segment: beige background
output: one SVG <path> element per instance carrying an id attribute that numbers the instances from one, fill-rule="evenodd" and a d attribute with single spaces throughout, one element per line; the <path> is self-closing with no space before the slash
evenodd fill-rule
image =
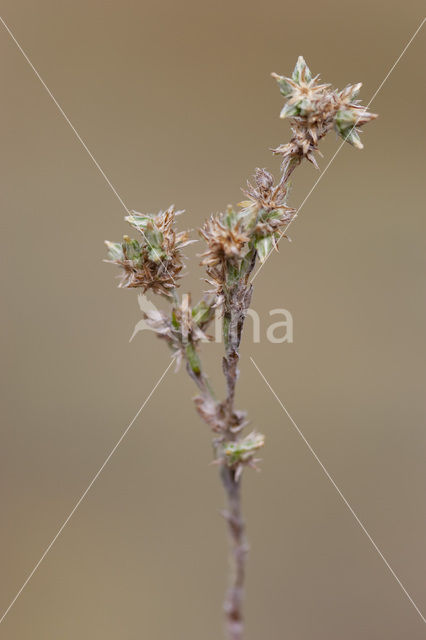
<path id="1" fill-rule="evenodd" d="M 247 639 L 338 640 L 425 639 L 426 627 L 301 440 L 248 359 L 252 354 L 420 608 L 426 613 L 425 562 L 425 430 L 424 171 L 424 64 L 426 33 L 423 28 L 373 103 L 381 119 L 365 128 L 363 153 L 345 146 L 308 201 L 287 242 L 259 274 L 253 305 L 267 325 L 269 308 L 286 307 L 294 315 L 294 345 L 244 342 L 238 402 L 267 437 L 262 474 L 248 473 L 245 479 L 245 508 L 251 545 L 247 597 Z M 288 73 L 302 52 L 315 73 L 338 86 L 361 80 L 366 103 L 422 20 L 422 2 L 246 2 L 242 1 L 63 2 L 3 0 L 2 15 L 130 209 L 153 211 L 173 203 L 189 211 L 179 224 L 197 227 L 209 213 L 241 199 L 240 188 L 256 166 L 279 169 L 267 148 L 288 140 L 288 125 L 277 119 L 282 100 L 269 72 Z M 4 29 L 0 27 L 1 99 L 2 320 L 3 386 L 1 454 L 1 610 L 5 609 L 169 362 L 167 349 L 148 332 L 128 341 L 139 314 L 136 293 L 115 289 L 114 268 L 102 264 L 104 238 L 117 239 L 127 231 L 121 206 Z M 193 412 L 191 382 L 170 371 L 0 628 L 4 640 L 153 639 L 217 640 L 222 634 L 221 602 L 225 585 L 226 539 L 221 519 L 222 493 L 211 459 L 208 431 Z M 308 165 L 296 175 L 291 203 L 298 206 L 319 175 Z M 221 385 L 218 345 L 206 348 L 206 360 L 215 384 Z M 186 288 L 197 294 L 202 286 L 194 247 Z M 323 147 L 322 169 L 339 145 L 333 134 Z"/>

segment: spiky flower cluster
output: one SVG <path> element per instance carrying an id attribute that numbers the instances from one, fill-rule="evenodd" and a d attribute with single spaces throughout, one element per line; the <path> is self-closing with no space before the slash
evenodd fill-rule
<path id="1" fill-rule="evenodd" d="M 247 188 L 244 192 L 249 199 L 240 203 L 243 208 L 244 215 L 249 218 L 258 257 L 262 263 L 269 254 L 272 248 L 276 248 L 276 240 L 282 235 L 281 229 L 289 225 L 295 214 L 295 210 L 286 204 L 287 188 L 281 181 L 274 185 L 274 178 L 267 170 L 257 168 L 253 177 L 255 184 L 247 183 Z"/>
<path id="2" fill-rule="evenodd" d="M 198 231 L 207 244 L 207 251 L 201 254 L 201 265 L 206 267 L 206 271 L 209 278 L 207 282 L 213 286 L 213 291 L 217 296 L 216 305 L 220 306 L 223 301 L 223 287 L 227 279 L 228 272 L 232 269 L 238 273 L 241 262 L 245 256 L 250 238 L 246 231 L 243 219 L 234 211 L 232 207 L 228 207 L 227 211 L 216 216 L 211 216 Z"/>
<path id="3" fill-rule="evenodd" d="M 296 215 L 296 211 L 287 205 L 288 186 L 291 174 L 303 160 L 307 159 L 315 165 L 319 142 L 333 127 L 344 140 L 358 148 L 362 148 L 358 128 L 377 117 L 359 104 L 357 97 L 361 84 L 349 85 L 341 91 L 335 90 L 312 75 L 303 58 L 299 57 L 291 78 L 273 74 L 286 101 L 281 113 L 281 118 L 289 118 L 292 134 L 290 141 L 272 150 L 283 157 L 281 174 L 276 184 L 272 175 L 264 169 L 256 169 L 253 183 L 248 183 L 244 192 L 247 199 L 236 208 L 229 206 L 225 212 L 210 217 L 199 231 L 207 246 L 200 263 L 206 268 L 208 281 L 214 289 L 193 307 L 189 295 L 179 296 L 177 282 L 181 275 L 183 261 L 182 248 L 190 242 L 187 232 L 177 233 L 174 229 L 175 218 L 179 213 L 172 207 L 156 215 L 133 213 L 126 219 L 139 234 L 135 241 L 126 235 L 121 243 L 107 243 L 110 261 L 123 270 L 121 287 L 149 289 L 166 297 L 170 304 L 169 313 L 155 309 L 145 312 L 145 321 L 169 346 L 177 363 L 184 362 L 188 373 L 197 386 L 198 394 L 194 400 L 197 412 L 213 433 L 214 464 L 220 466 L 220 476 L 228 499 L 227 510 L 223 512 L 231 538 L 233 564 L 230 588 L 224 604 L 229 637 L 233 640 L 243 640 L 242 604 L 246 547 L 240 500 L 241 475 L 245 467 L 256 468 L 258 451 L 264 446 L 264 436 L 256 431 L 244 436 L 243 431 L 249 424 L 246 413 L 235 408 L 236 387 L 239 373 L 239 351 L 245 320 L 251 304 L 253 281 L 250 277 L 257 260 L 265 261 Z M 226 387 L 225 399 L 217 399 L 202 365 L 200 350 L 201 343 L 207 340 L 206 330 L 218 307 L 221 311 L 224 352 L 222 366 Z"/>
<path id="4" fill-rule="evenodd" d="M 282 94 L 287 100 L 280 114 L 280 118 L 290 118 L 291 122 L 292 136 L 290 142 L 274 149 L 274 153 L 282 155 L 284 164 L 292 160 L 298 162 L 301 158 L 306 158 L 317 166 L 314 152 L 318 151 L 318 143 L 333 127 L 342 138 L 360 150 L 363 146 L 359 136 L 359 127 L 374 119 L 376 115 L 368 112 L 366 108 L 361 106 L 357 97 L 362 84 L 349 85 L 341 91 L 332 89 L 330 84 L 320 84 L 318 75 L 313 77 L 303 57 L 300 56 L 295 67 L 291 78 L 272 73 L 277 82 Z"/>
<path id="5" fill-rule="evenodd" d="M 254 432 L 245 438 L 240 433 L 247 425 L 246 415 L 234 407 L 235 386 L 238 375 L 238 351 L 245 318 L 250 304 L 252 289 L 249 278 L 257 259 L 264 263 L 297 213 L 287 203 L 289 178 L 293 171 L 304 158 L 316 165 L 315 153 L 322 138 L 334 128 L 343 139 L 358 148 L 362 148 L 358 128 L 377 117 L 359 104 L 357 97 L 361 84 L 349 85 L 341 91 L 333 89 L 330 84 L 320 83 L 318 76 L 313 77 L 303 57 L 299 57 L 291 77 L 273 74 L 286 101 L 280 118 L 289 118 L 292 134 L 290 141 L 276 148 L 273 152 L 283 157 L 282 172 L 278 181 L 265 169 L 256 169 L 253 180 L 244 191 L 246 199 L 236 209 L 229 205 L 224 213 L 211 216 L 198 231 L 208 247 L 201 255 L 201 263 L 207 271 L 207 280 L 214 288 L 194 307 L 188 294 L 179 299 L 177 288 L 183 265 L 182 249 L 191 242 L 187 232 L 175 232 L 175 217 L 181 213 L 172 207 L 155 215 L 133 213 L 125 218 L 139 234 L 137 240 L 124 236 L 122 243 L 107 242 L 110 261 L 123 269 L 120 287 L 149 289 L 166 297 L 171 304 L 170 313 L 152 309 L 145 314 L 145 322 L 168 344 L 178 364 L 183 361 L 201 393 L 194 401 L 199 414 L 215 434 L 215 451 L 217 461 L 233 472 L 237 481 L 244 465 L 253 466 L 255 453 L 264 443 L 263 435 Z M 202 369 L 199 351 L 200 344 L 209 339 L 205 332 L 218 307 L 222 309 L 225 350 L 223 365 L 228 395 L 224 401 L 217 401 Z"/>
<path id="6" fill-rule="evenodd" d="M 176 233 L 174 228 L 175 218 L 183 211 L 176 211 L 172 205 L 165 211 L 161 211 L 157 214 L 144 214 L 133 212 L 124 219 L 140 234 L 138 239 L 132 239 L 125 235 L 121 243 L 106 242 L 110 259 L 106 261 L 121 267 L 123 272 L 119 286 L 123 288 L 142 288 L 144 292 L 148 289 L 167 297 L 171 296 L 171 292 L 177 287 L 183 265 L 182 249 L 193 241 L 189 239 L 189 235 L 187 231 Z"/>
<path id="7" fill-rule="evenodd" d="M 244 193 L 248 199 L 240 203 L 238 212 L 229 206 L 225 213 L 210 217 L 200 230 L 200 234 L 207 244 L 207 250 L 201 254 L 201 264 L 205 266 L 209 278 L 208 282 L 212 284 L 217 295 L 219 304 L 223 303 L 223 288 L 225 284 L 232 285 L 240 278 L 245 276 L 252 266 L 257 256 L 263 262 L 275 244 L 280 230 L 288 224 L 296 211 L 286 205 L 287 187 L 281 182 L 275 185 L 273 176 L 264 169 L 256 169 L 254 176 L 254 185 L 249 182 Z"/>

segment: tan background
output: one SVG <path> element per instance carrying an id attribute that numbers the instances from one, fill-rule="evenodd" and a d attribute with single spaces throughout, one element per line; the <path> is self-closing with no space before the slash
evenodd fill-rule
<path id="1" fill-rule="evenodd" d="M 363 153 L 345 146 L 305 206 L 286 243 L 259 275 L 253 306 L 262 313 L 264 332 L 270 308 L 286 307 L 294 314 L 294 345 L 244 342 L 239 405 L 249 410 L 253 425 L 267 434 L 262 473 L 245 477 L 245 508 L 251 545 L 247 599 L 247 639 L 338 640 L 419 640 L 426 637 L 426 628 L 249 361 L 252 354 L 419 606 L 426 613 L 425 562 L 425 430 L 424 173 L 424 64 L 426 33 L 423 28 L 371 106 L 381 118 L 365 129 Z M 210 213 L 241 199 L 240 188 L 256 166 L 279 167 L 267 149 L 288 139 L 288 125 L 277 118 L 282 101 L 269 72 L 289 72 L 302 52 L 315 73 L 338 86 L 363 79 L 363 100 L 369 99 L 421 21 L 422 2 L 288 2 L 266 1 L 61 2 L 2 2 L 2 15 L 129 207 L 152 212 L 173 202 L 189 211 L 180 224 L 195 227 Z M 5 609 L 169 362 L 166 348 L 146 332 L 128 341 L 140 314 L 135 293 L 115 289 L 114 268 L 102 264 L 104 238 L 117 239 L 127 230 L 120 205 L 4 29 L 0 27 L 1 99 L 2 319 L 3 387 L 1 457 L 1 610 Z M 0 628 L 4 640 L 218 639 L 222 633 L 221 602 L 225 585 L 226 539 L 221 518 L 222 492 L 210 460 L 209 433 L 193 412 L 190 381 L 170 371 Z M 298 206 L 319 175 L 307 166 L 296 177 L 291 203 Z M 221 346 L 210 346 L 206 356 L 213 381 L 222 385 L 218 363 Z M 199 293 L 202 272 L 193 266 L 186 288 Z M 323 147 L 323 169 L 339 143 L 332 134 Z M 195 266 L 198 246 L 189 251 Z"/>

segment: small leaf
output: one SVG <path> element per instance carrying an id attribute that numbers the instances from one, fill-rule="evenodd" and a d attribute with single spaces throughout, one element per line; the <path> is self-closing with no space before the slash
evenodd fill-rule
<path id="1" fill-rule="evenodd" d="M 106 241 L 105 241 L 108 251 L 108 257 L 112 260 L 122 260 L 124 256 L 123 257 L 122 245 L 121 243 Z"/>
<path id="2" fill-rule="evenodd" d="M 128 236 L 123 236 L 122 251 L 125 258 L 129 260 L 136 261 L 140 260 L 142 253 L 142 248 L 138 241 L 134 239 L 129 238 Z"/>
<path id="3" fill-rule="evenodd" d="M 180 328 L 180 324 L 177 318 L 175 310 L 173 308 L 171 319 L 172 324 L 175 329 L 179 329 Z"/>
<path id="4" fill-rule="evenodd" d="M 298 60 L 294 69 L 292 76 L 292 78 L 295 82 L 300 83 L 301 81 L 307 83 L 312 79 L 312 74 L 303 57 L 304 56 L 299 56 Z"/>
<path id="5" fill-rule="evenodd" d="M 283 76 L 274 73 L 271 75 L 275 78 L 280 89 L 281 94 L 285 97 L 287 97 L 292 94 L 293 88 L 291 85 L 288 81 L 288 79 Z"/>
<path id="6" fill-rule="evenodd" d="M 353 85 L 349 85 L 343 89 L 340 93 L 340 98 L 346 101 L 352 102 L 358 97 L 360 89 L 361 89 L 362 85 L 362 83 L 358 83 Z"/>
<path id="7" fill-rule="evenodd" d="M 237 214 L 231 205 L 228 205 L 223 220 L 228 227 L 228 228 L 232 229 L 234 226 L 237 220 Z"/>
<path id="8" fill-rule="evenodd" d="M 194 374 L 199 375 L 201 372 L 201 363 L 197 353 L 193 345 L 189 343 L 186 348 L 186 354 L 189 365 Z"/>
<path id="9" fill-rule="evenodd" d="M 345 130 L 352 126 L 356 123 L 358 118 L 358 114 L 354 110 L 350 109 L 340 109 L 337 113 L 335 119 L 335 123 L 339 130 Z"/>
<path id="10" fill-rule="evenodd" d="M 271 251 L 273 246 L 273 240 L 272 236 L 268 236 L 258 239 L 255 244 L 257 252 L 259 259 L 262 263 L 264 262 Z"/>
<path id="11" fill-rule="evenodd" d="M 141 214 L 132 213 L 131 215 L 125 217 L 126 221 L 137 230 L 145 230 L 151 221 L 152 221 L 150 217 L 145 215 Z"/>
<path id="12" fill-rule="evenodd" d="M 363 149 L 363 145 L 360 138 L 358 132 L 354 129 L 356 128 L 352 128 L 349 133 L 345 136 L 345 140 L 350 144 L 356 148 L 359 149 Z"/>
<path id="13" fill-rule="evenodd" d="M 280 118 L 283 119 L 289 117 L 293 117 L 299 115 L 300 113 L 299 104 L 301 103 L 296 104 L 292 104 L 286 103 L 282 109 L 280 113 Z"/>
<path id="14" fill-rule="evenodd" d="M 306 116 L 307 115 L 313 111 L 313 109 L 311 101 L 305 98 L 298 105 L 299 114 L 302 116 Z"/>
<path id="15" fill-rule="evenodd" d="M 159 263 L 163 262 L 167 257 L 165 253 L 161 248 L 161 247 L 150 246 L 149 248 L 148 246 L 148 257 L 150 261 L 158 264 Z"/>
<path id="16" fill-rule="evenodd" d="M 197 326 L 208 320 L 212 312 L 212 308 L 207 303 L 205 300 L 201 300 L 198 304 L 193 307 L 192 312 L 192 317 L 194 322 Z"/>
<path id="17" fill-rule="evenodd" d="M 337 132 L 341 138 L 353 146 L 358 149 L 363 149 L 363 145 L 361 141 L 358 133 L 353 125 L 345 128 L 338 126 L 336 121 L 336 128 Z"/>

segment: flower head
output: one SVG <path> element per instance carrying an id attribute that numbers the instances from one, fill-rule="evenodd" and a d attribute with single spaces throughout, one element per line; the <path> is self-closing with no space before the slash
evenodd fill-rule
<path id="1" fill-rule="evenodd" d="M 249 199 L 248 201 L 243 201 L 240 205 L 246 208 L 255 210 L 257 214 L 255 226 L 254 228 L 256 233 L 262 235 L 267 235 L 276 231 L 281 227 L 286 225 L 292 218 L 295 212 L 293 208 L 287 206 L 286 202 L 287 194 L 287 187 L 281 182 L 274 186 L 274 177 L 267 170 L 263 169 L 257 168 L 254 175 L 254 186 L 248 181 L 247 188 L 244 192 Z"/>
<path id="2" fill-rule="evenodd" d="M 265 260 L 272 248 L 277 246 L 276 240 L 280 229 L 287 227 L 295 214 L 295 209 L 286 206 L 287 188 L 281 181 L 275 186 L 273 177 L 267 170 L 257 168 L 254 177 L 254 185 L 248 182 L 248 189 L 244 192 L 250 200 L 240 203 L 252 218 L 251 227 L 257 253 L 261 261 Z"/>
<path id="3" fill-rule="evenodd" d="M 362 148 L 356 126 L 361 126 L 377 116 L 368 112 L 354 100 L 362 84 L 351 85 L 342 91 L 333 90 L 329 84 L 319 84 L 319 76 L 313 77 L 303 57 L 300 56 L 295 67 L 291 79 L 274 73 L 271 75 L 276 79 L 282 94 L 286 99 L 286 103 L 281 111 L 280 118 L 291 118 L 292 137 L 289 143 L 275 148 L 274 152 L 283 156 L 283 162 L 287 163 L 293 159 L 299 161 L 305 157 L 316 166 L 314 154 L 318 149 L 318 143 L 333 126 L 344 139 L 358 148 Z"/>
<path id="4" fill-rule="evenodd" d="M 198 231 L 208 245 L 208 250 L 201 254 L 201 265 L 205 266 L 209 278 L 208 282 L 212 284 L 217 295 L 217 307 L 222 303 L 222 296 L 223 286 L 226 280 L 229 266 L 233 265 L 237 266 L 246 254 L 250 237 L 246 231 L 243 218 L 230 207 L 225 212 L 216 216 L 211 216 Z"/>
<path id="5" fill-rule="evenodd" d="M 208 250 L 202 254 L 202 264 L 208 267 L 215 266 L 222 262 L 225 259 L 238 259 L 243 257 L 244 253 L 244 248 L 249 239 L 243 228 L 242 220 L 235 220 L 230 210 L 225 214 L 220 214 L 217 216 L 211 216 L 200 229 L 200 234 L 208 244 Z"/>
<path id="6" fill-rule="evenodd" d="M 161 211 L 156 215 L 134 212 L 125 218 L 130 225 L 140 233 L 139 239 L 134 239 L 124 236 L 122 243 L 115 243 L 106 241 L 109 257 L 107 261 L 122 268 L 123 272 L 119 286 L 123 288 L 141 288 L 145 291 L 150 288 L 156 293 L 170 296 L 172 290 L 176 287 L 183 265 L 182 248 L 191 243 L 187 232 L 176 233 L 174 226 L 175 218 L 183 211 L 176 211 L 172 205 L 165 211 Z"/>

